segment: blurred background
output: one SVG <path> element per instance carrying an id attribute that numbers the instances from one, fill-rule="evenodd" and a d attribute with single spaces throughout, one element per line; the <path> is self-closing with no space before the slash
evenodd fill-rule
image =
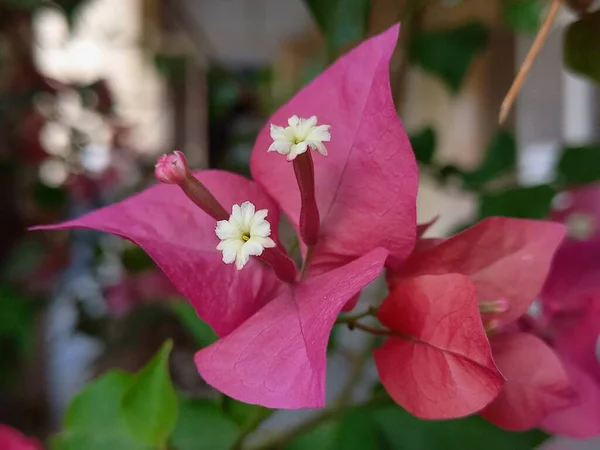
<path id="1" fill-rule="evenodd" d="M 110 368 L 138 369 L 168 337 L 176 341 L 170 368 L 176 385 L 182 390 L 208 399 L 216 396 L 199 378 L 192 361 L 194 350 L 214 340 L 211 329 L 203 325 L 141 250 L 115 237 L 84 231 L 65 233 L 27 233 L 28 226 L 59 221 L 116 201 L 151 184 L 156 156 L 180 148 L 194 168 L 220 167 L 249 175 L 248 163 L 255 136 L 269 115 L 341 54 L 364 39 L 402 21 L 401 38 L 392 63 L 392 92 L 421 167 L 420 222 L 440 216 L 429 234 L 444 236 L 491 214 L 535 218 L 557 217 L 566 222 L 574 239 L 596 239 L 600 196 L 580 210 L 574 207 L 573 187 L 592 185 L 600 178 L 600 72 L 600 21 L 593 21 L 590 30 L 569 31 L 593 2 L 584 0 L 565 2 L 505 125 L 497 125 L 501 104 L 551 2 L 541 0 L 47 0 L 0 0 L 0 369 L 0 421 L 43 439 L 59 430 L 70 400 L 87 382 Z M 361 351 L 362 343 L 344 329 L 334 334 L 342 349 L 333 356 L 330 384 L 334 392 Z M 267 422 L 267 428 L 283 427 L 297 419 L 286 413 Z M 498 448 L 532 448 L 544 439 L 528 437 L 528 444 L 507 444 Z M 467 448 L 416 444 L 410 448 Z"/>

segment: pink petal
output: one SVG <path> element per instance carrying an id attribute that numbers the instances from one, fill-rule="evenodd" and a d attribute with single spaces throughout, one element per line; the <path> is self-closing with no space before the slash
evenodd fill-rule
<path id="1" fill-rule="evenodd" d="M 574 214 L 587 216 L 590 220 L 593 226 L 589 240 L 600 241 L 600 182 L 592 185 L 587 186 L 571 190 L 560 194 L 566 202 L 566 206 L 562 208 L 555 207 L 551 214 L 552 221 L 553 220 L 565 223 L 572 219 Z M 558 205 L 563 202 L 557 202 Z"/>
<path id="2" fill-rule="evenodd" d="M 6 425 L 0 424 L 0 449 L 5 450 L 43 450 L 42 444 L 34 438 L 27 437 L 19 431 Z"/>
<path id="3" fill-rule="evenodd" d="M 200 375 L 212 386 L 230 396 L 246 403 L 258 404 L 272 408 L 296 409 L 323 406 L 325 394 L 326 348 L 331 329 L 343 305 L 381 272 L 387 253 L 382 249 L 377 249 L 345 266 L 317 277 L 309 278 L 283 293 L 264 307 L 231 334 L 197 353 L 195 359 Z"/>
<path id="4" fill-rule="evenodd" d="M 563 358 L 562 362 L 569 376 L 572 387 L 576 390 L 577 397 L 571 406 L 557 411 L 545 417 L 542 423 L 542 428 L 553 434 L 559 434 L 579 438 L 587 438 L 600 435 L 600 382 L 592 378 L 589 374 L 582 370 L 574 364 Z"/>
<path id="5" fill-rule="evenodd" d="M 582 312 L 587 306 L 592 298 L 600 296 L 600 242 L 576 242 L 570 241 L 564 243 L 557 252 L 552 263 L 551 270 L 545 283 L 541 295 L 545 313 L 552 316 L 558 313 L 573 313 Z"/>
<path id="6" fill-rule="evenodd" d="M 259 135 L 252 154 L 251 167 L 253 176 L 277 201 L 297 229 L 299 224 L 300 196 L 292 165 L 279 154 L 267 151 L 271 142 L 269 124 L 284 125 L 293 114 L 304 118 L 317 115 L 319 124 L 331 124 L 331 142 L 327 142 L 328 156 L 314 155 L 316 195 L 321 221 L 320 242 L 315 249 L 312 271 L 321 272 L 342 265 L 376 247 L 386 247 L 390 253 L 388 264 L 395 268 L 407 257 L 414 245 L 416 230 L 416 199 L 418 176 L 416 161 L 392 100 L 389 82 L 389 62 L 396 44 L 399 30 L 398 25 L 366 41 L 341 58 L 274 114 Z"/>
<path id="7" fill-rule="evenodd" d="M 543 341 L 531 334 L 523 333 L 515 333 L 493 337 L 492 344 L 494 359 L 507 381 L 503 391 L 481 414 L 486 419 L 502 428 L 510 430 L 525 430 L 538 426 L 547 415 L 570 405 L 574 397 L 574 392 L 559 358 Z"/>
<path id="8" fill-rule="evenodd" d="M 600 337 L 600 291 L 596 296 L 589 301 L 586 308 L 566 317 L 564 321 L 558 318 L 553 321 L 554 329 L 553 345 L 558 353 L 567 358 L 592 377 L 600 386 L 600 364 L 598 350 L 598 341 Z"/>
<path id="9" fill-rule="evenodd" d="M 119 203 L 97 210 L 74 220 L 55 225 L 39 227 L 35 229 L 57 229 L 80 228 L 93 229 L 111 233 L 128 239 L 139 245 L 149 254 L 165 273 L 173 284 L 193 305 L 201 318 L 210 324 L 219 335 L 226 335 L 275 297 L 281 288 L 271 269 L 257 260 L 252 261 L 240 272 L 232 265 L 226 265 L 221 260 L 221 253 L 216 250 L 219 241 L 215 234 L 216 222 L 188 199 L 175 185 L 156 185 Z M 272 238 L 277 240 L 278 208 L 257 184 L 241 176 L 221 171 L 205 171 L 195 174 L 216 197 L 228 211 L 233 204 L 249 200 L 259 209 L 267 208 L 269 212 L 267 219 L 272 225 Z"/>
<path id="10" fill-rule="evenodd" d="M 548 272 L 553 255 L 563 238 L 565 231 L 562 225 L 550 222 L 497 217 L 483 220 L 474 226 L 438 244 L 414 253 L 405 264 L 402 270 L 396 276 L 397 280 L 409 276 L 428 274 L 460 273 L 469 276 L 475 282 L 479 302 L 505 299 L 510 302 L 510 310 L 503 314 L 499 314 L 495 317 L 504 322 L 512 322 L 525 313 L 539 292 Z"/>
<path id="11" fill-rule="evenodd" d="M 379 309 L 378 316 L 383 324 L 406 337 L 388 338 L 382 347 L 374 352 L 376 366 L 384 386 L 393 399 L 414 415 L 424 419 L 444 419 L 465 416 L 478 411 L 487 405 L 501 391 L 504 380 L 493 362 L 490 345 L 487 339 L 478 310 L 475 287 L 468 277 L 456 274 L 425 276 L 406 280 L 396 286 Z"/>

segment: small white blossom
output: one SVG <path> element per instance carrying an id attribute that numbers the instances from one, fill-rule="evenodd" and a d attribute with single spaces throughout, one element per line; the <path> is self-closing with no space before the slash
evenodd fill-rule
<path id="1" fill-rule="evenodd" d="M 270 135 L 274 142 L 270 145 L 268 152 L 274 151 L 287 156 L 288 161 L 295 159 L 297 155 L 304 153 L 309 148 L 318 151 L 322 156 L 327 156 L 327 151 L 323 142 L 329 142 L 331 138 L 329 130 L 330 125 L 317 125 L 317 117 L 313 116 L 308 119 L 299 118 L 295 115 L 288 119 L 288 127 L 282 127 L 271 124 Z"/>
<path id="2" fill-rule="evenodd" d="M 215 232 L 218 237 L 221 240 L 216 249 L 222 251 L 222 261 L 228 264 L 235 263 L 238 270 L 242 269 L 249 260 L 249 256 L 260 256 L 265 248 L 270 248 L 276 246 L 275 242 L 269 237 L 271 233 L 270 224 L 265 219 L 268 213 L 267 209 L 255 211 L 255 205 L 247 201 L 240 205 L 234 204 L 232 208 L 232 213 L 229 220 L 224 220 L 218 221 Z"/>

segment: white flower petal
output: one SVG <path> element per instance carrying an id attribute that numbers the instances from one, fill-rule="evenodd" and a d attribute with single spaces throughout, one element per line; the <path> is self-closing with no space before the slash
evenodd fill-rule
<path id="1" fill-rule="evenodd" d="M 286 155 L 288 161 L 295 159 L 297 155 L 304 153 L 310 147 L 326 157 L 327 151 L 322 143 L 331 141 L 331 136 L 329 130 L 331 125 L 317 125 L 317 116 L 312 116 L 307 119 L 294 115 L 288 119 L 288 125 L 286 128 L 271 124 L 271 136 L 273 143 L 268 147 L 268 152 L 276 151 L 281 154 Z"/>
<path id="2" fill-rule="evenodd" d="M 243 230 L 249 230 L 252 221 L 255 213 L 255 206 L 251 202 L 247 201 L 241 205 L 242 218 Z"/>
<path id="3" fill-rule="evenodd" d="M 294 115 L 288 119 L 288 125 L 293 128 L 297 127 L 299 123 L 300 119 L 295 115 Z"/>
<path id="4" fill-rule="evenodd" d="M 328 142 L 332 139 L 329 131 L 330 125 L 321 125 L 312 129 L 311 129 L 307 136 L 306 136 L 305 140 L 310 141 L 317 141 Z"/>
<path id="5" fill-rule="evenodd" d="M 270 146 L 268 150 L 269 152 L 273 151 L 277 151 L 278 153 L 286 155 L 290 153 L 292 145 L 293 145 L 291 141 L 274 141 Z"/>
<path id="6" fill-rule="evenodd" d="M 241 230 L 243 229 L 243 217 L 240 205 L 234 204 L 232 207 L 232 213 L 229 220 L 232 224 L 236 226 Z"/>
<path id="7" fill-rule="evenodd" d="M 270 130 L 270 134 L 271 138 L 275 141 L 280 140 L 286 140 L 287 136 L 286 129 L 283 127 L 272 124 L 271 123 Z"/>
<path id="8" fill-rule="evenodd" d="M 237 270 L 240 270 L 248 263 L 249 259 L 249 255 L 242 250 L 240 250 L 237 254 L 235 261 L 236 266 Z"/>
<path id="9" fill-rule="evenodd" d="M 268 221 L 260 221 L 262 222 L 253 223 L 251 226 L 251 235 L 252 237 L 256 236 L 260 237 L 265 238 L 271 234 L 271 232 L 270 225 Z"/>
<path id="10" fill-rule="evenodd" d="M 243 245 L 243 241 L 235 239 L 228 239 L 221 242 L 217 247 L 217 249 L 222 251 L 222 259 L 225 264 L 230 264 L 236 261 L 238 255 Z"/>
<path id="11" fill-rule="evenodd" d="M 262 244 L 262 238 L 258 237 L 253 237 L 245 243 L 242 251 L 251 256 L 258 256 L 262 254 L 264 247 Z"/>
<path id="12" fill-rule="evenodd" d="M 308 145 L 315 150 L 318 151 L 321 155 L 326 156 L 328 155 L 325 145 L 321 144 L 323 143 L 319 141 L 307 141 Z"/>
<path id="13" fill-rule="evenodd" d="M 232 208 L 232 213 L 229 220 L 218 221 L 215 232 L 221 240 L 216 249 L 222 251 L 222 261 L 228 264 L 235 263 L 238 270 L 244 267 L 249 260 L 250 256 L 258 256 L 262 254 L 265 248 L 275 247 L 275 243 L 272 239 L 268 237 L 271 233 L 269 222 L 265 220 L 268 214 L 268 210 L 264 209 L 256 211 L 255 205 L 247 201 L 239 205 L 235 204 Z"/>
<path id="14" fill-rule="evenodd" d="M 222 220 L 217 222 L 217 226 L 216 227 L 215 232 L 218 238 L 222 240 L 233 239 L 241 239 L 242 234 L 239 228 L 226 220 Z"/>

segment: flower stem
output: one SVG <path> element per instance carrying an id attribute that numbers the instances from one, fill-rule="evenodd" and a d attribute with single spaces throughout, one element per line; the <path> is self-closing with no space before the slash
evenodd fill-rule
<path id="1" fill-rule="evenodd" d="M 315 193 L 314 168 L 310 148 L 307 151 L 299 155 L 294 159 L 293 164 L 295 174 L 300 192 L 301 200 L 301 206 L 299 222 L 299 230 L 302 238 L 306 245 L 313 246 L 317 243 L 319 233 L 320 219 Z"/>
<path id="2" fill-rule="evenodd" d="M 367 311 L 358 314 L 352 315 L 348 315 L 340 317 L 336 320 L 335 324 L 354 324 L 359 320 L 365 317 L 372 316 L 377 316 L 377 308 L 370 306 Z"/>
<path id="3" fill-rule="evenodd" d="M 306 255 L 301 269 L 300 276 L 300 280 L 304 279 L 307 273 L 307 271 L 312 259 L 314 248 L 313 246 L 309 246 L 307 249 Z"/>
<path id="4" fill-rule="evenodd" d="M 397 336 L 397 334 L 390 330 L 386 329 L 373 327 L 362 324 L 358 322 L 352 324 L 348 324 L 349 329 L 358 329 L 374 335 L 389 336 Z"/>

